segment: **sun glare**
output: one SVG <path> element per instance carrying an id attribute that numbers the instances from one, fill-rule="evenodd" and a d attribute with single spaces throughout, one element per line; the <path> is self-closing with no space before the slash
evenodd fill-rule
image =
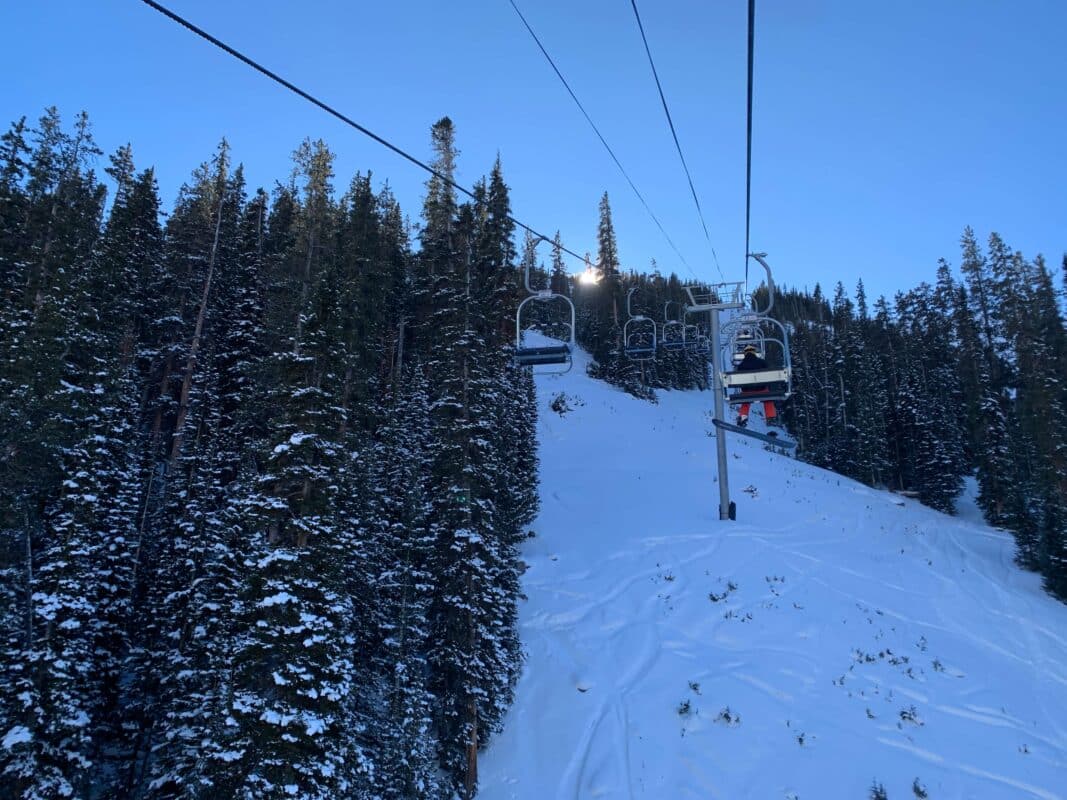
<path id="1" fill-rule="evenodd" d="M 578 278 L 579 283 L 585 285 L 593 285 L 599 282 L 601 277 L 599 271 L 590 266 L 586 268 L 583 272 L 579 273 Z"/>

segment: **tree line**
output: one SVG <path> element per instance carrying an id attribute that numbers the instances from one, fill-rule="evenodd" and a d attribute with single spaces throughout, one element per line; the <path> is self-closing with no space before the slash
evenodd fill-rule
<path id="1" fill-rule="evenodd" d="M 576 310 L 576 341 L 592 356 L 588 373 L 640 398 L 655 402 L 657 389 L 706 389 L 710 386 L 706 355 L 689 350 L 657 350 L 654 358 L 636 360 L 627 356 L 625 350 L 627 343 L 626 323 L 630 316 L 642 316 L 652 321 L 630 328 L 630 344 L 651 344 L 651 338 L 640 333 L 651 329 L 654 322 L 658 332 L 665 321 L 681 321 L 695 325 L 697 319 L 685 316 L 682 310 L 687 300 L 683 282 L 676 274 L 662 275 L 653 261 L 649 273 L 622 269 L 609 200 L 606 192 L 599 203 L 596 261 L 587 255 L 588 268 L 596 279 L 587 283 L 568 274 L 565 269 L 558 235 L 552 244 L 550 272 L 536 263 L 535 239 L 527 237 L 521 263 L 530 265 L 539 282 L 534 287 L 546 286 L 571 300 Z M 533 316 L 531 320 L 548 333 L 563 338 L 567 332 L 559 326 L 560 316 L 553 310 L 545 310 L 541 316 Z"/>
<path id="2" fill-rule="evenodd" d="M 773 314 L 790 326 L 795 393 L 783 412 L 803 459 L 872 485 L 914 492 L 924 504 L 952 514 L 966 476 L 977 476 L 979 504 L 989 524 L 1012 531 L 1017 543 L 1017 561 L 1040 574 L 1050 593 L 1067 600 L 1067 390 L 1067 329 L 1054 274 L 1041 256 L 1029 260 L 992 233 L 984 250 L 969 227 L 962 236 L 958 279 L 945 259 L 939 262 L 934 281 L 869 305 L 861 280 L 851 298 L 840 282 L 829 299 L 817 285 L 813 292 L 779 291 Z M 1067 291 L 1067 257 L 1061 275 Z"/>
<path id="3" fill-rule="evenodd" d="M 500 726 L 523 661 L 516 624 L 520 569 L 518 547 L 538 508 L 534 384 L 508 357 L 519 280 L 507 189 L 499 160 L 464 204 L 441 176 L 430 179 L 415 236 L 391 192 L 360 173 L 338 194 L 330 149 L 321 141 L 306 141 L 295 151 L 293 174 L 270 192 L 249 192 L 225 142 L 183 185 L 165 223 L 153 169 L 137 169 L 129 146 L 110 155 L 105 170 L 115 188 L 109 203 L 87 115 L 66 128 L 53 108 L 33 126 L 17 120 L 0 139 L 0 657 L 7 685 L 0 697 L 0 793 L 6 797 L 153 798 L 252 797 L 356 798 L 471 797 L 477 789 L 477 752 Z M 457 148 L 448 118 L 433 125 L 434 168 L 446 179 L 454 175 Z"/>
<path id="4" fill-rule="evenodd" d="M 798 443 L 799 458 L 875 486 L 910 493 L 929 506 L 951 514 L 967 476 L 977 476 L 978 503 L 989 523 L 1014 533 L 1019 564 L 1040 574 L 1048 591 L 1067 601 L 1067 324 L 1061 299 L 1067 297 L 1067 256 L 1063 259 L 1062 290 L 1044 258 L 1027 259 L 993 232 L 984 250 L 969 227 L 962 236 L 958 279 L 947 261 L 940 260 L 934 281 L 870 304 L 861 279 L 851 297 L 840 282 L 829 299 L 817 285 L 812 293 L 778 286 L 772 315 L 790 330 L 794 396 L 783 407 L 783 420 Z M 601 279 L 596 285 L 566 281 L 554 270 L 552 288 L 573 297 L 578 310 L 578 340 L 594 357 L 589 372 L 639 397 L 655 400 L 655 389 L 708 388 L 707 360 L 698 353 L 658 351 L 652 361 L 633 361 L 624 354 L 627 291 L 637 287 L 635 312 L 664 322 L 663 304 L 686 301 L 682 283 L 675 274 L 664 279 L 653 263 L 650 273 L 621 272 L 607 195 L 601 200 L 597 266 Z M 753 307 L 767 307 L 766 286 L 754 291 Z"/>

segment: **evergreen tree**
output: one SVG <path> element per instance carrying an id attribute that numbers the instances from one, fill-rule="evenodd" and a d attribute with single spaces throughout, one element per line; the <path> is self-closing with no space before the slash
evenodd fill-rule
<path id="1" fill-rule="evenodd" d="M 435 697 L 429 689 L 427 655 L 431 647 L 428 620 L 437 580 L 432 568 L 434 541 L 429 528 L 428 477 L 432 458 L 421 433 L 429 428 L 429 389 L 418 368 L 405 371 L 376 437 L 369 480 L 374 488 L 390 487 L 390 491 L 377 493 L 371 507 L 376 595 L 374 633 L 364 639 L 361 650 L 374 667 L 375 690 L 367 693 L 374 706 L 367 711 L 366 727 L 372 726 L 381 751 L 373 777 L 373 790 L 384 798 L 437 797 L 440 792 L 433 722 Z"/>
<path id="2" fill-rule="evenodd" d="M 89 166 L 97 153 L 84 113 L 77 118 L 72 135 L 62 131 L 57 111 L 49 109 L 41 120 L 28 168 L 23 236 L 25 268 L 7 274 L 7 279 L 25 280 L 24 291 L 12 286 L 3 319 L 8 359 L 0 367 L 0 437 L 5 443 L 0 514 L 13 538 L 23 540 L 25 557 L 19 611 L 8 618 L 23 623 L 5 634 L 4 666 L 15 676 L 18 701 L 12 711 L 16 744 L 5 752 L 0 774 L 7 776 L 12 796 L 32 797 L 83 792 L 89 784 L 104 710 L 102 672 L 111 669 L 94 647 L 106 630 L 99 625 L 104 542 L 93 524 L 107 513 L 98 488 L 114 476 L 97 456 L 116 442 L 101 434 L 107 413 L 106 335 L 95 322 L 92 290 L 98 265 L 94 257 L 105 191 Z"/>

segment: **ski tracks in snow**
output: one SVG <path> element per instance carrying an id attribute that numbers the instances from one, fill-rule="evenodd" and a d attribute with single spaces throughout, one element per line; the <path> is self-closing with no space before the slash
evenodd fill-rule
<path id="1" fill-rule="evenodd" d="M 523 555 L 528 564 L 519 626 L 528 660 L 504 729 L 482 759 L 481 797 L 493 800 L 688 798 L 731 800 L 744 797 L 849 800 L 866 795 L 873 779 L 885 784 L 891 798 L 909 796 L 916 776 L 938 798 L 1062 800 L 1067 779 L 1067 731 L 1061 718 L 1067 699 L 1067 609 L 1041 594 L 1037 580 L 1014 567 L 1008 535 L 972 522 L 948 517 L 729 437 L 732 494 L 738 505 L 738 522 L 717 520 L 713 439 L 707 435 L 707 393 L 665 393 L 656 407 L 586 378 L 580 357 L 571 375 L 539 381 L 543 510 Z M 559 390 L 582 400 L 563 418 L 546 409 Z"/>

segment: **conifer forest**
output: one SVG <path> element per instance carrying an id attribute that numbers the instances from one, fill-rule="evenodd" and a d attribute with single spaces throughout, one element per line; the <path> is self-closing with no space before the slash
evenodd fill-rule
<path id="1" fill-rule="evenodd" d="M 307 139 L 293 153 L 293 171 L 269 191 L 246 186 L 238 158 L 223 141 L 164 209 L 151 165 L 138 164 L 130 146 L 102 154 L 84 113 L 67 122 L 49 108 L 38 121 L 14 121 L 0 140 L 0 657 L 6 686 L 0 697 L 0 796 L 16 798 L 471 798 L 477 791 L 478 752 L 502 726 L 524 659 L 516 621 L 522 597 L 520 548 L 538 511 L 537 412 L 532 375 L 511 360 L 524 269 L 577 306 L 577 342 L 592 355 L 595 376 L 649 401 L 672 389 L 710 390 L 711 376 L 705 356 L 685 350 L 634 363 L 622 353 L 622 327 L 630 310 L 661 320 L 686 299 L 677 275 L 623 268 L 606 193 L 596 233 L 599 283 L 578 283 L 563 262 L 561 243 L 518 238 L 500 159 L 462 203 L 453 188 L 458 135 L 447 117 L 431 127 L 432 167 L 421 210 L 404 209 L 372 175 L 336 176 L 327 144 Z M 773 314 L 790 330 L 795 393 L 782 410 L 800 458 L 873 486 L 914 493 L 923 503 L 950 514 L 967 475 L 976 475 L 987 521 L 1014 533 L 1019 564 L 1040 574 L 1049 593 L 1067 601 L 1067 332 L 1063 310 L 1067 271 L 1014 251 L 995 233 L 984 243 L 968 228 L 957 264 L 932 261 L 932 283 L 870 302 L 863 291 L 779 290 Z"/>

